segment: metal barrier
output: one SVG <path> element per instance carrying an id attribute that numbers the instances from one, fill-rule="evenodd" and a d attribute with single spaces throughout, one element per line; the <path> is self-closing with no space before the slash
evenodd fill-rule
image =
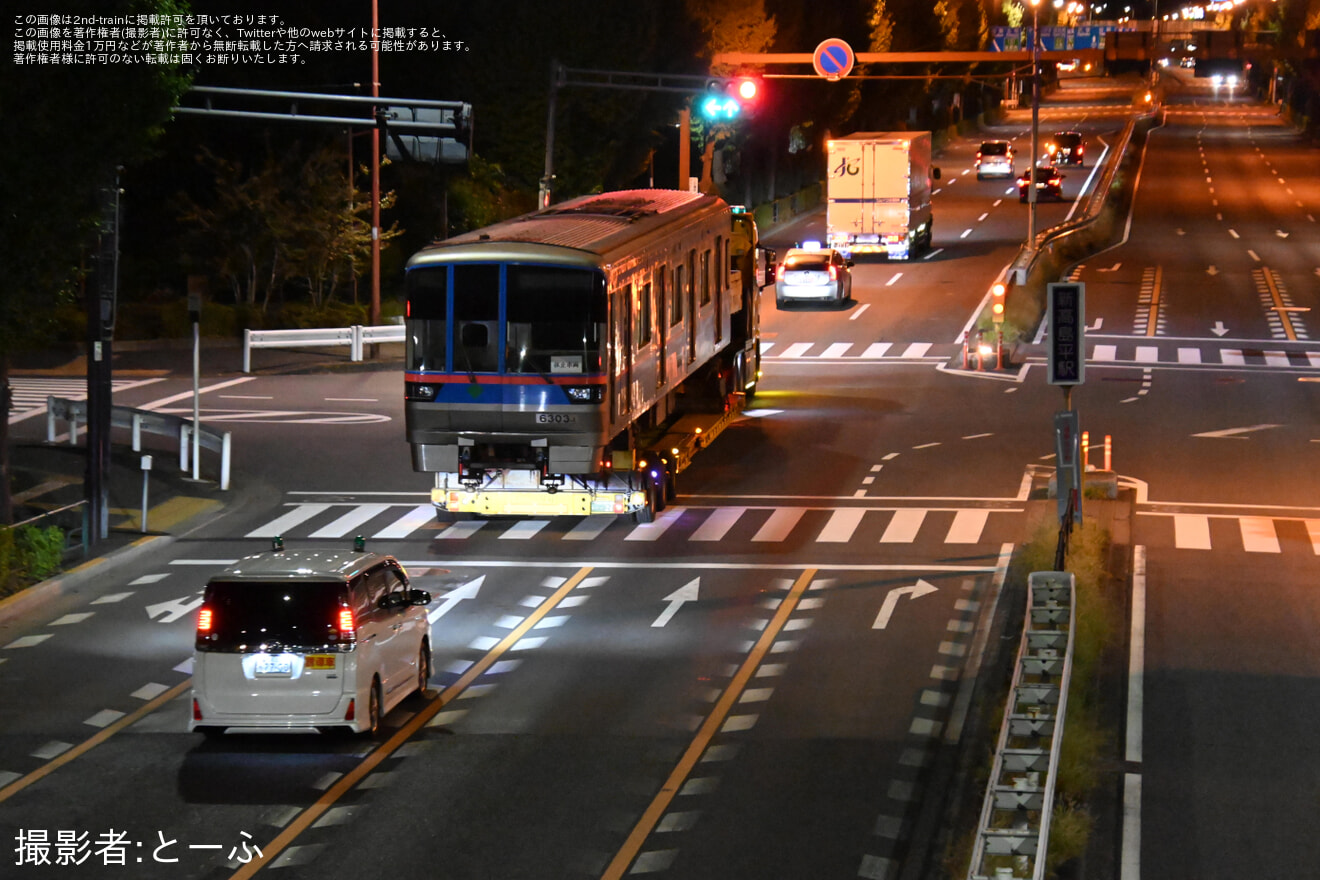
<path id="1" fill-rule="evenodd" d="M 120 406 L 111 406 L 111 427 L 131 430 L 133 452 L 142 451 L 142 433 L 154 434 L 178 439 L 180 470 L 187 473 L 190 469 L 190 452 L 192 444 L 192 421 L 178 416 Z M 62 421 L 68 424 L 68 445 L 76 445 L 79 425 L 87 423 L 87 402 L 83 400 L 72 400 L 48 396 L 46 443 L 54 444 L 58 435 L 58 422 Z M 220 432 L 202 425 L 198 431 L 198 445 L 219 455 L 219 484 L 221 490 L 229 490 L 232 437 L 230 432 Z"/>
<path id="2" fill-rule="evenodd" d="M 262 348 L 328 347 L 348 346 L 350 350 L 350 360 L 356 363 L 363 360 L 364 345 L 393 342 L 400 343 L 405 341 L 405 329 L 402 323 L 378 326 L 355 325 L 344 328 L 324 328 L 281 330 L 245 330 L 243 346 L 243 373 L 251 372 L 251 349 Z"/>
<path id="3" fill-rule="evenodd" d="M 1071 573 L 1058 571 L 1030 573 L 1028 610 L 1009 696 L 967 878 L 976 880 L 1043 880 L 1046 856 L 1072 664 L 1075 615 L 1075 579 Z"/>

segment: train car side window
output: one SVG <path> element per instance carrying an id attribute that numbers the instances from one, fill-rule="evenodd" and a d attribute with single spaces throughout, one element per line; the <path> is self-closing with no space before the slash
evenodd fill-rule
<path id="1" fill-rule="evenodd" d="M 674 271 L 674 278 L 673 295 L 670 302 L 670 326 L 680 323 L 683 317 L 683 298 L 688 282 L 688 274 L 685 265 L 678 265 Z"/>
<path id="2" fill-rule="evenodd" d="M 710 249 L 702 250 L 700 262 L 700 304 L 704 306 L 709 304 L 711 300 L 711 253 Z"/>
<path id="3" fill-rule="evenodd" d="M 648 282 L 641 285 L 636 308 L 636 318 L 637 324 L 634 338 L 636 345 L 639 349 L 650 343 L 652 334 L 651 321 L 652 284 Z"/>
<path id="4" fill-rule="evenodd" d="M 419 266 L 409 271 L 406 277 L 407 294 L 406 319 L 406 362 L 408 370 L 446 371 L 448 288 L 448 266 Z"/>

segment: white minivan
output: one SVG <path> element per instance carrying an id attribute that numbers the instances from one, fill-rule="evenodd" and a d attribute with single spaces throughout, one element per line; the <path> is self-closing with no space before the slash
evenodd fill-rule
<path id="1" fill-rule="evenodd" d="M 370 734 L 376 732 L 382 716 L 409 695 L 423 691 L 431 675 L 430 629 L 426 606 L 432 601 L 429 592 L 411 589 L 404 567 L 393 557 L 362 551 L 360 541 L 355 551 L 285 551 L 277 538 L 274 550 L 245 558 L 209 580 L 198 614 L 194 656 L 192 713 L 188 729 L 217 735 L 227 729 L 250 732 L 347 729 Z"/>

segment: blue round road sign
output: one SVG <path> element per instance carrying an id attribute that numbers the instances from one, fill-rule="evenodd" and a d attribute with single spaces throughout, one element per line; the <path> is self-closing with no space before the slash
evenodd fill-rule
<path id="1" fill-rule="evenodd" d="M 837 80 L 849 74 L 855 62 L 855 54 L 847 42 L 838 38 L 830 38 L 821 42 L 813 52 L 813 65 L 817 74 L 832 81 Z"/>

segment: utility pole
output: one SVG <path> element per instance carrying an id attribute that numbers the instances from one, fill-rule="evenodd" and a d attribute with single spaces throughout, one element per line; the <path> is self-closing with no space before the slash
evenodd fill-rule
<path id="1" fill-rule="evenodd" d="M 117 300 L 119 215 L 120 206 L 119 169 L 116 168 L 112 184 L 102 189 L 102 217 L 97 243 L 95 284 L 87 289 L 87 351 L 86 370 L 88 394 L 86 464 L 84 485 L 87 503 L 86 540 L 90 547 L 109 536 L 109 500 L 108 485 L 111 451 L 112 344 Z"/>
<path id="2" fill-rule="evenodd" d="M 1039 5 L 1042 0 L 1031 0 L 1033 17 L 1031 54 L 1032 58 L 1032 101 L 1031 152 L 1028 171 L 1029 180 L 1028 189 L 1028 231 L 1027 248 L 1034 252 L 1036 239 L 1037 217 L 1037 193 L 1036 164 L 1039 151 L 1040 64 L 1039 59 L 1040 44 L 1039 31 Z"/>

